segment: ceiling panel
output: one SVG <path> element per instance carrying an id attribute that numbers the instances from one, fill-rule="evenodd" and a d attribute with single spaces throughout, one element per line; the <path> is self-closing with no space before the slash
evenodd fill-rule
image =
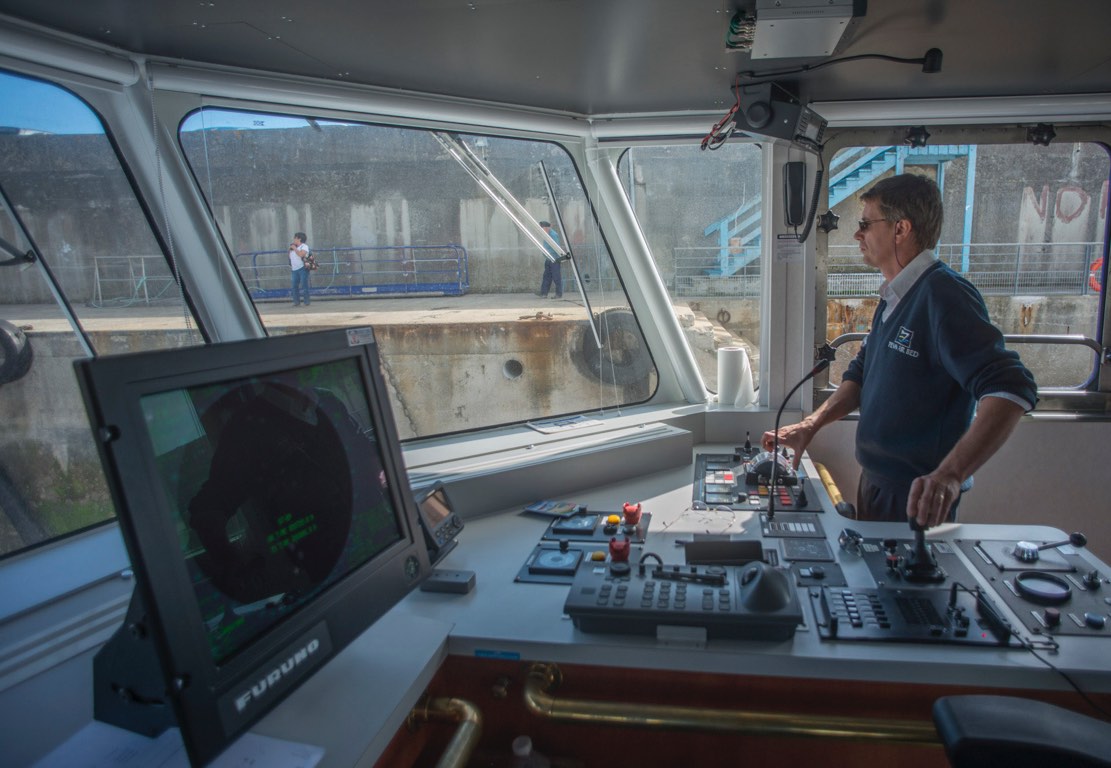
<path id="1" fill-rule="evenodd" d="M 747 53 L 727 52 L 724 43 L 730 18 L 740 4 L 694 0 L 405 0 L 297 0 L 0 0 L 0 13 L 146 55 L 258 69 L 587 114 L 716 111 L 732 103 L 731 87 L 738 71 L 770 72 L 803 64 L 815 68 L 779 78 L 805 100 L 824 101 L 924 96 L 1031 95 L 1111 91 L 1111 61 L 1105 36 L 1111 27 L 1111 1 L 1083 0 L 1054 4 L 1030 0 L 856 0 L 867 11 L 851 21 L 833 58 L 876 54 L 919 58 L 931 47 L 944 52 L 942 72 L 924 75 L 919 66 L 870 59 L 823 66 L 829 59 L 765 59 L 754 65 Z"/>

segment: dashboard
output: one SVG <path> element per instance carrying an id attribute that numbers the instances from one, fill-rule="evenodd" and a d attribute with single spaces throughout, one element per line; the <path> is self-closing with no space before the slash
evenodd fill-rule
<path id="1" fill-rule="evenodd" d="M 938 690 L 976 686 L 994 691 L 1043 692 L 1085 707 L 1068 680 L 1105 701 L 1111 692 L 1111 630 L 1090 616 L 1111 614 L 1109 568 L 1069 534 L 1049 526 L 949 523 L 922 535 L 943 578 L 909 579 L 906 569 L 918 543 L 907 525 L 852 520 L 838 514 L 814 464 L 805 455 L 788 491 L 789 507 L 777 493 L 769 521 L 768 496 L 751 477 L 743 445 L 695 445 L 689 462 L 570 494 L 558 504 L 540 504 L 546 515 L 519 507 L 471 518 L 436 568 L 474 572 L 474 587 L 462 593 L 414 591 L 252 729 L 255 733 L 325 746 L 329 765 L 374 765 L 446 664 L 463 664 L 485 682 L 491 669 L 520 671 L 531 662 L 618 674 L 623 670 L 645 680 L 745 679 L 745 685 L 789 685 L 795 697 L 851 691 L 853 696 L 878 697 L 893 686 L 919 699 Z M 731 502 L 705 500 L 706 492 L 734 494 Z M 599 593 L 609 584 L 608 604 L 599 605 Z M 641 607 L 650 581 L 652 605 Z M 625 606 L 613 604 L 624 586 Z"/>
<path id="2" fill-rule="evenodd" d="M 441 566 L 475 571 L 476 589 L 464 597 L 411 594 L 396 611 L 453 622 L 447 652 L 466 656 L 564 661 L 694 671 L 960 684 L 971 664 L 981 679 L 1008 687 L 1061 688 L 1068 686 L 1042 659 L 1074 671 L 1092 691 L 1111 691 L 1109 568 L 1073 537 L 1049 526 L 948 523 L 917 536 L 907 525 L 852 520 L 839 514 L 808 456 L 776 491 L 771 511 L 763 473 L 753 470 L 768 457 L 742 445 L 695 445 L 690 463 L 562 498 L 543 515 L 522 508 L 468 521 L 467 530 Z M 745 605 L 746 578 L 764 580 L 767 572 L 782 574 L 787 589 L 780 603 Z M 597 592 L 607 585 L 626 594 L 624 605 L 597 606 Z M 935 572 L 921 578 L 913 573 L 916 551 L 924 545 Z M 1033 546 L 1039 555 L 1035 561 L 1019 559 L 1020 543 Z M 712 610 L 702 613 L 703 588 L 715 591 Z M 639 520 L 630 525 L 623 514 L 627 505 L 639 506 Z M 646 582 L 653 582 L 652 604 L 643 606 Z M 746 565 L 756 563 L 760 572 L 746 577 Z M 777 611 L 793 618 L 784 630 Z M 660 592 L 667 592 L 669 603 L 660 607 Z M 687 600 L 675 607 L 682 586 Z"/>

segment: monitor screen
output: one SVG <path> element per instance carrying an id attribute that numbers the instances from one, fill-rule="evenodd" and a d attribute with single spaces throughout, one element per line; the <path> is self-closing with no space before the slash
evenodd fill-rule
<path id="1" fill-rule="evenodd" d="M 415 586 L 431 570 L 401 456 L 371 329 L 325 332 L 81 361 L 77 370 L 136 576 L 136 594 L 127 624 L 142 620 L 146 643 L 137 642 L 133 630 L 107 644 L 94 665 L 96 717 L 146 733 L 169 724 L 150 717 L 134 718 L 101 695 L 129 690 L 141 702 L 167 690 L 191 760 L 200 765 L 208 761 Z M 157 657 L 160 680 L 143 679 L 132 659 L 146 651 Z"/>
<path id="2" fill-rule="evenodd" d="M 426 496 L 420 501 L 420 511 L 429 529 L 435 529 L 452 515 L 453 511 L 448 502 L 442 489 L 438 488 Z"/>
<path id="3" fill-rule="evenodd" d="M 441 483 L 437 482 L 431 487 L 417 493 L 418 509 L 423 525 L 431 563 L 435 564 L 453 549 L 456 544 L 455 539 L 463 529 L 463 521 L 454 511 L 446 490 Z"/>

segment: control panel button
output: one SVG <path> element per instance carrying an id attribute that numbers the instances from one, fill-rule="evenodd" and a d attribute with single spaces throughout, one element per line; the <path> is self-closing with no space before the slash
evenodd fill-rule
<path id="1" fill-rule="evenodd" d="M 1103 629 L 1106 623 L 1106 617 L 1101 614 L 1093 612 L 1085 612 L 1084 619 L 1086 625 L 1094 629 Z"/>

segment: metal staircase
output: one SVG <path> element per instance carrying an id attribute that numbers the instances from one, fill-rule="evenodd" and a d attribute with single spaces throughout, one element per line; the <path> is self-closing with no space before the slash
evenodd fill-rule
<path id="1" fill-rule="evenodd" d="M 839 153 L 829 167 L 829 195 L 828 204 L 831 209 L 887 172 L 902 173 L 907 165 L 932 165 L 938 167 L 937 182 L 943 189 L 945 164 L 960 157 L 969 157 L 968 179 L 974 179 L 975 147 L 970 145 L 946 145 L 911 147 L 903 146 L 862 147 Z M 706 227 L 703 234 L 707 237 L 716 236 L 718 243 L 718 253 L 712 263 L 707 263 L 705 272 L 707 276 L 732 276 L 760 257 L 762 207 L 758 199 L 749 201 L 732 213 Z"/>
<path id="2" fill-rule="evenodd" d="M 970 154 L 970 145 L 945 145 L 918 147 L 905 146 L 863 147 L 839 153 L 830 165 L 829 196 L 828 205 L 832 208 L 864 186 L 891 170 L 898 174 L 903 173 L 906 165 L 939 165 L 938 184 L 944 186 L 943 171 L 945 163 Z"/>
<path id="3" fill-rule="evenodd" d="M 718 235 L 718 254 L 715 264 L 707 265 L 706 274 L 710 276 L 729 276 L 735 274 L 760 256 L 762 211 L 759 198 L 749 201 L 731 214 L 708 226 L 704 231 L 704 236 Z"/>

